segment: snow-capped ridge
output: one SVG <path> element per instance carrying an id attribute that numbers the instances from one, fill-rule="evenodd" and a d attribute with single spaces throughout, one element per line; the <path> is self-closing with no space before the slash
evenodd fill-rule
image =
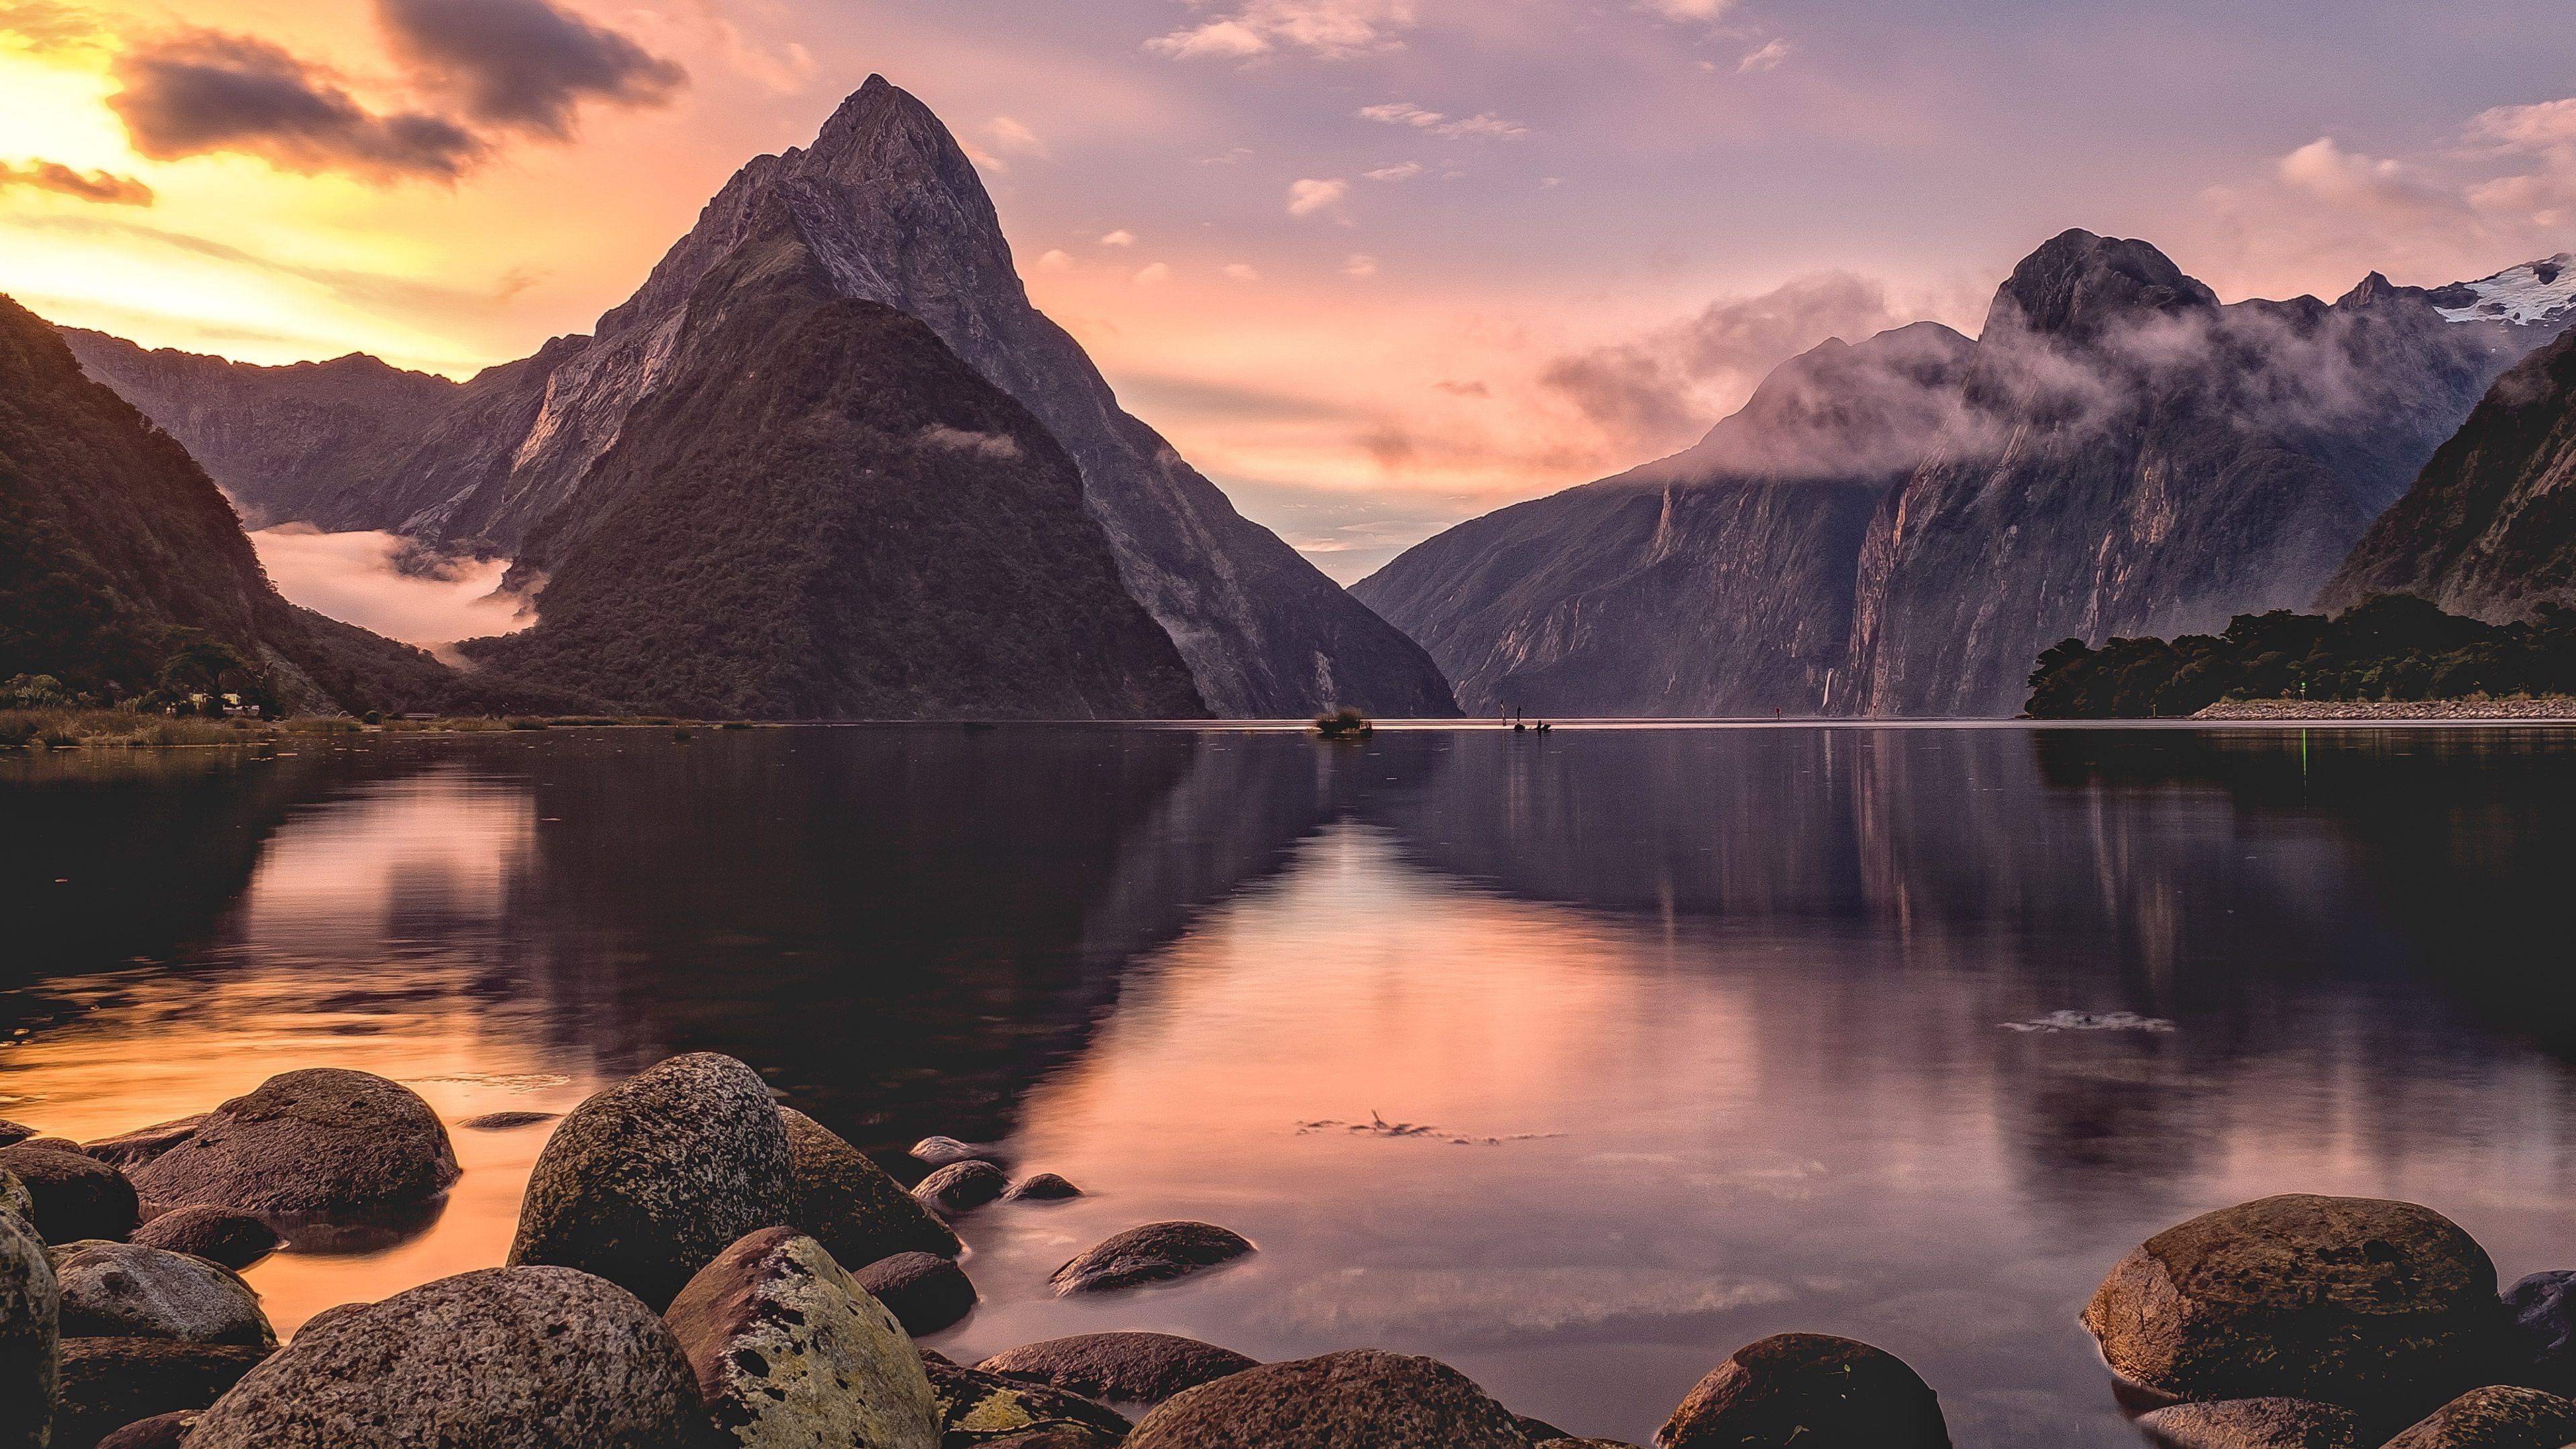
<path id="1" fill-rule="evenodd" d="M 2576 254 L 2561 253 L 2552 257 L 2510 268 L 2489 277 L 2437 289 L 2430 294 L 2441 316 L 2454 322 L 2497 321 L 2515 325 L 2552 324 L 2576 314 Z"/>

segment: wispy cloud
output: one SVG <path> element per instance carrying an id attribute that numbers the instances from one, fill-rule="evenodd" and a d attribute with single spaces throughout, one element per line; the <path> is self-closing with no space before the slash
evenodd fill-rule
<path id="1" fill-rule="evenodd" d="M 1261 278 L 1261 274 L 1255 267 L 1244 263 L 1226 264 L 1221 270 L 1224 275 L 1231 279 L 1242 282 L 1258 282 Z"/>
<path id="2" fill-rule="evenodd" d="M 1173 271 L 1168 263 L 1158 261 L 1147 266 L 1135 273 L 1133 279 L 1136 284 L 1147 286 L 1159 285 L 1170 280 Z"/>
<path id="3" fill-rule="evenodd" d="M 1379 270 L 1378 262 L 1374 257 L 1364 254 L 1352 254 L 1341 269 L 1344 276 L 1357 280 L 1364 280 L 1376 277 Z"/>
<path id="4" fill-rule="evenodd" d="M 1400 182 L 1421 174 L 1425 168 L 1418 162 L 1407 161 L 1364 172 L 1367 179 L 1382 182 Z"/>
<path id="5" fill-rule="evenodd" d="M 1146 49 L 1178 59 L 1255 57 L 1281 49 L 1294 49 L 1331 60 L 1402 48 L 1401 34 L 1415 24 L 1415 0 L 1248 0 L 1233 12 L 1147 40 Z"/>
<path id="6" fill-rule="evenodd" d="M 1737 66 L 1737 74 L 1749 74 L 1775 69 L 1792 54 L 1792 46 L 1784 39 L 1775 38 L 1742 57 Z"/>
<path id="7" fill-rule="evenodd" d="M 33 160 L 21 167 L 0 161 L 0 190 L 17 187 L 54 192 L 93 202 L 114 205 L 151 206 L 156 198 L 150 187 L 139 180 L 99 170 L 85 174 L 53 161 Z"/>
<path id="8" fill-rule="evenodd" d="M 1031 128 L 1009 116 L 996 116 L 985 126 L 985 133 L 996 152 L 1011 155 L 1020 155 L 1042 160 L 1050 157 L 1049 147 Z"/>
<path id="9" fill-rule="evenodd" d="M 1720 19 L 1734 6 L 1735 0 L 1638 0 L 1637 9 L 1677 21 L 1715 22 Z"/>
<path id="10" fill-rule="evenodd" d="M 1336 210 L 1350 189 L 1348 181 L 1340 178 L 1326 179 L 1304 178 L 1294 181 L 1289 188 L 1287 207 L 1290 216 L 1302 218 Z"/>
<path id="11" fill-rule="evenodd" d="M 1100 245 L 1112 247 L 1133 247 L 1138 239 L 1134 233 L 1122 228 L 1104 234 L 1098 240 Z"/>
<path id="12" fill-rule="evenodd" d="M 1458 120 L 1411 102 L 1390 102 L 1363 107 L 1357 113 L 1359 117 L 1384 124 L 1414 128 L 1450 140 L 1518 139 L 1530 133 L 1528 126 L 1488 111 Z"/>

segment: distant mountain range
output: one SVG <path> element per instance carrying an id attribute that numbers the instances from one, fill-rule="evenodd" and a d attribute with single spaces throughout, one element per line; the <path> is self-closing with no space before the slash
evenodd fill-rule
<path id="1" fill-rule="evenodd" d="M 259 521 L 392 531 L 434 547 L 517 558 L 516 583 L 581 580 L 581 637 L 596 644 L 618 604 L 690 577 L 755 613 L 728 613 L 725 626 L 622 641 L 639 668 L 600 679 L 623 689 L 686 676 L 717 695 L 618 695 L 645 701 L 737 697 L 777 709 L 873 710 L 916 699 L 920 708 L 1092 713 L 1178 708 L 1180 700 L 1124 642 L 1126 614 L 1095 599 L 1050 594 L 1104 538 L 1123 593 L 1162 629 L 1203 709 L 1227 716 L 1296 716 L 1343 704 L 1386 715 L 1448 715 L 1452 696 L 1428 655 L 1233 507 L 1149 428 L 1124 412 L 1079 345 L 1029 304 L 980 178 L 948 131 L 915 98 L 874 76 L 826 124 L 812 147 L 757 158 L 737 172 L 634 296 L 602 317 L 595 335 L 566 337 L 460 385 L 398 372 L 365 357 L 273 370 L 138 348 L 95 333 L 69 334 L 84 364 L 202 456 L 220 483 Z M 986 384 L 1009 396 L 1077 468 L 1088 528 L 1048 513 L 979 509 L 980 495 L 928 496 L 913 521 L 941 537 L 937 550 L 880 538 L 875 591 L 853 582 L 831 606 L 783 593 L 762 603 L 742 579 L 763 566 L 716 530 L 676 527 L 680 514 L 619 517 L 666 495 L 636 486 L 653 469 L 702 469 L 665 480 L 670 490 L 752 488 L 755 480 L 666 432 L 667 455 L 649 458 L 633 440 L 645 418 L 712 405 L 692 392 L 720 384 L 690 361 L 724 354 L 732 291 L 709 280 L 789 236 L 810 301 L 861 300 L 913 319 Z M 978 658 L 956 658 L 968 613 L 910 633 L 896 616 L 911 587 L 959 600 L 984 589 L 1098 631 L 1097 673 L 994 698 L 965 677 L 1062 633 L 994 637 Z M 497 661 L 571 655 L 542 641 L 572 599 L 545 584 L 536 639 L 474 652 Z M 700 501 L 708 525 L 756 504 L 819 509 L 861 529 L 836 500 L 712 495 Z M 729 655 L 771 647 L 814 655 L 755 687 Z M 611 579 L 620 547 L 656 528 L 655 578 Z M 851 454 L 808 479 L 815 490 L 895 460 Z M 1060 543 L 1067 571 L 1052 580 L 1025 579 L 1019 570 Z M 1032 487 L 1059 455 L 1032 445 L 1019 472 Z M 839 684 L 862 654 L 875 656 L 868 686 Z M 846 336 L 834 363 L 864 368 L 863 346 Z M 910 584 L 882 576 L 900 554 L 919 572 Z M 851 611 L 864 593 L 885 612 L 864 621 Z M 975 469 L 942 464 L 951 480 Z"/>
<path id="2" fill-rule="evenodd" d="M 2224 304 L 2150 245 L 2070 230 L 2027 257 L 1999 290 L 1977 341 L 1918 325 L 1847 347 L 1836 341 L 1785 364 L 1697 447 L 1657 464 L 1465 523 L 1407 552 L 1352 591 L 1431 648 L 1471 713 L 1513 708 L 1553 715 L 2007 715 L 2018 710 L 2035 656 L 2060 639 L 2215 630 L 2234 614 L 2305 605 L 2505 369 L 2576 319 L 2576 276 L 2552 261 L 2441 289 L 2396 288 L 2375 273 L 2331 306 L 2313 298 Z"/>

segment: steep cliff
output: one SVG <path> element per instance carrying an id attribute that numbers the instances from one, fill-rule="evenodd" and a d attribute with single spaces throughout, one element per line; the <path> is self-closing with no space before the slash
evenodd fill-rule
<path id="1" fill-rule="evenodd" d="M 2319 608 L 2337 612 L 2377 593 L 2413 594 L 2455 613 L 2499 624 L 2531 616 L 2546 603 L 2576 607 L 2576 333 L 2569 333 L 2500 377 L 2455 436 L 2440 448 L 2405 497 L 2375 522 L 2318 597 Z"/>
<path id="2" fill-rule="evenodd" d="M 760 717 L 1191 717 L 1206 711 L 1170 638 L 1124 591 L 1105 534 L 1085 510 L 1079 469 L 1028 411 L 968 367 L 920 322 L 875 302 L 839 296 L 793 216 L 774 198 L 685 301 L 654 390 L 624 419 L 618 439 L 585 473 L 575 506 L 557 509 L 527 539 L 522 555 L 551 572 L 533 630 L 464 646 L 478 662 L 666 712 Z"/>

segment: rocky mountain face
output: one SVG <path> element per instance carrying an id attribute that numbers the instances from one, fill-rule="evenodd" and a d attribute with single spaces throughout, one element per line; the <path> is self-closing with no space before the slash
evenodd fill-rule
<path id="1" fill-rule="evenodd" d="M 826 123 L 812 147 L 754 159 L 729 181 L 631 299 L 603 316 L 594 336 L 557 338 L 531 357 L 490 370 L 463 385 L 446 405 L 410 419 L 403 446 L 351 449 L 345 489 L 301 515 L 326 528 L 386 528 L 445 548 L 513 555 L 559 512 L 583 510 L 588 477 L 684 348 L 698 286 L 776 215 L 799 234 L 834 295 L 886 306 L 921 321 L 956 355 L 1028 410 L 1081 469 L 1086 507 L 1106 534 L 1127 590 L 1170 635 L 1208 708 L 1227 716 L 1288 716 L 1346 703 L 1380 715 L 1443 715 L 1455 710 L 1446 683 L 1423 650 L 1330 582 L 1270 532 L 1249 521 L 1150 428 L 1121 410 L 1106 383 L 1075 341 L 1030 305 L 980 178 L 950 134 L 917 99 L 874 77 Z M 225 481 L 262 512 L 323 491 L 292 484 L 289 458 L 245 465 Z M 185 439 L 190 418 L 167 408 L 153 415 Z"/>
<path id="2" fill-rule="evenodd" d="M 2150 245 L 2069 231 L 2030 255 L 1999 290 L 1979 339 L 1817 390 L 1869 401 L 1863 411 L 1818 415 L 1804 433 L 1758 396 L 1698 448 L 1635 473 L 1469 523 L 1424 544 L 1354 590 L 1433 648 L 1472 707 L 1489 707 L 1512 686 L 1553 713 L 2006 715 L 2018 710 L 2035 657 L 2060 639 L 2213 630 L 2237 613 L 2306 605 L 2373 517 L 2393 501 L 2501 371 L 2576 316 L 2512 277 L 2430 291 L 2392 286 L 2375 274 L 2331 306 L 2313 298 L 2224 304 Z M 1729 430 L 1865 466 L 1766 471 L 1699 460 Z M 1702 572 L 1642 603 L 1643 582 L 1685 555 L 1666 523 L 1701 520 Z M 1782 367 L 1793 378 L 1820 368 L 1814 352 Z M 1903 331 L 1844 351 L 1863 361 Z M 1638 502 L 1641 482 L 1671 496 Z"/>
<path id="3" fill-rule="evenodd" d="M 1355 594 L 1419 638 L 1449 674 L 1463 708 L 1482 714 L 1518 709 L 1534 715 L 1689 716 L 1817 712 L 1849 650 L 1857 557 L 1879 498 L 1911 471 L 1949 422 L 1972 343 L 1939 324 L 1921 323 L 1849 345 L 1832 340 L 1774 370 L 1747 404 L 1689 450 L 1624 474 L 1479 518 L 1426 541 L 1355 587 Z"/>
<path id="4" fill-rule="evenodd" d="M 91 380 L 49 324 L 0 297 L 0 677 L 47 673 L 85 690 L 132 695 L 150 691 L 172 627 L 202 630 L 265 673 L 284 704 L 304 709 L 422 707 L 442 699 L 453 676 L 424 653 L 295 607 L 271 588 L 232 507 L 182 446 L 110 389 Z"/>
<path id="5" fill-rule="evenodd" d="M 840 294 L 783 200 L 771 196 L 684 300 L 652 389 L 622 418 L 616 439 L 585 472 L 576 501 L 537 522 L 520 549 L 522 567 L 548 574 L 540 621 L 531 631 L 463 646 L 478 663 L 657 711 L 730 717 L 865 718 L 978 715 L 1067 718 L 1195 717 L 1206 711 L 1172 639 L 1124 590 L 1106 534 L 1086 511 L 1080 469 L 1034 416 L 959 358 L 922 323 L 888 306 Z"/>
<path id="6" fill-rule="evenodd" d="M 2576 332 L 2570 332 L 2499 377 L 2455 436 L 2440 447 L 2408 493 L 2374 523 L 2318 597 L 2319 608 L 2340 612 L 2379 592 L 2415 595 L 2448 611 L 2498 624 L 2529 617 L 2549 603 L 2576 608 Z"/>

